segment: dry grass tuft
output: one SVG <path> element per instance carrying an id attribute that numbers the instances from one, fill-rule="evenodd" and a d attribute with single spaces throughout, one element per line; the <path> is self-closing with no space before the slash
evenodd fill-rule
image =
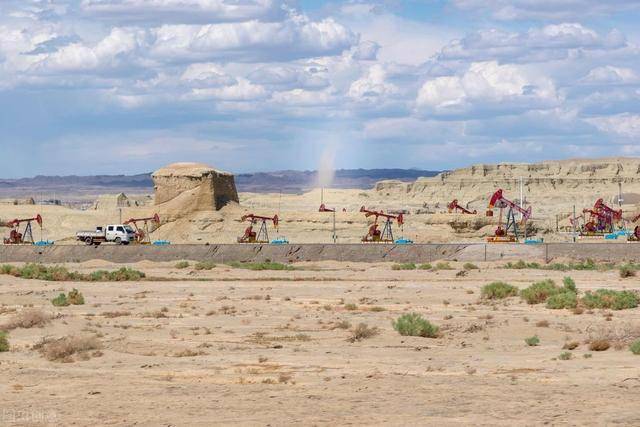
<path id="1" fill-rule="evenodd" d="M 596 339 L 598 340 L 594 340 L 589 343 L 589 350 L 594 351 L 605 351 L 610 348 L 610 343 L 608 340 L 604 339 Z"/>
<path id="2" fill-rule="evenodd" d="M 128 311 L 112 311 L 108 312 L 104 312 L 100 315 L 106 318 L 115 318 L 120 317 L 129 316 L 132 314 Z"/>
<path id="3" fill-rule="evenodd" d="M 24 310 L 14 316 L 5 324 L 0 326 L 0 330 L 4 330 L 8 331 L 19 328 L 24 328 L 43 327 L 50 322 L 52 316 L 38 309 L 27 309 L 29 310 Z"/>
<path id="4" fill-rule="evenodd" d="M 65 362 L 74 362 L 74 355 L 81 360 L 88 360 L 92 355 L 96 357 L 103 354 L 100 352 L 95 352 L 92 354 L 88 353 L 93 350 L 98 350 L 102 348 L 101 342 L 94 336 L 67 336 L 57 339 L 44 338 L 40 343 L 33 346 L 33 349 L 38 350 L 48 361 Z"/>
<path id="5" fill-rule="evenodd" d="M 379 334 L 379 331 L 377 327 L 370 327 L 364 323 L 359 323 L 351 332 L 351 336 L 346 341 L 352 342 L 361 341 L 370 338 Z"/>

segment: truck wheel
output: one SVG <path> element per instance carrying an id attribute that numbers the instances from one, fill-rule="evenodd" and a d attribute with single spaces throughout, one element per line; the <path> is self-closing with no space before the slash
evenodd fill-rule
<path id="1" fill-rule="evenodd" d="M 120 237 L 117 237 L 114 242 L 115 242 L 116 245 L 121 245 L 122 243 L 122 241 Z"/>
<path id="2" fill-rule="evenodd" d="M 91 237 L 87 237 L 85 240 L 85 244 L 88 245 L 92 245 L 93 243 L 93 239 Z"/>

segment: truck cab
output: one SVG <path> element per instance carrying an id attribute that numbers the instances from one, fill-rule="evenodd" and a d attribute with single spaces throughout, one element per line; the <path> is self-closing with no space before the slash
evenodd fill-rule
<path id="1" fill-rule="evenodd" d="M 107 225 L 105 233 L 105 240 L 109 242 L 113 242 L 117 244 L 128 244 L 134 241 L 135 237 L 135 232 L 132 227 L 128 225 L 118 224 L 112 225 Z"/>

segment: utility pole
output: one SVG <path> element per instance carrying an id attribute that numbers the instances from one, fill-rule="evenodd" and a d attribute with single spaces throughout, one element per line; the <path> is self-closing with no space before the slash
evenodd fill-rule
<path id="1" fill-rule="evenodd" d="M 520 177 L 520 198 L 519 200 L 520 208 L 524 209 L 523 190 L 523 179 L 524 178 Z M 523 218 L 523 214 L 521 211 L 520 213 L 520 218 L 521 222 Z"/>
<path id="2" fill-rule="evenodd" d="M 622 183 L 621 181 L 618 183 L 619 187 L 619 192 L 618 201 L 619 207 L 622 207 L 623 200 L 622 193 Z"/>
<path id="3" fill-rule="evenodd" d="M 333 243 L 335 244 L 337 243 L 336 224 L 336 209 L 334 209 L 333 214 Z"/>
<path id="4" fill-rule="evenodd" d="M 576 230 L 575 226 L 576 222 L 576 212 L 575 203 L 573 206 L 573 218 L 572 225 L 573 231 L 572 236 L 574 244 L 576 240 Z"/>

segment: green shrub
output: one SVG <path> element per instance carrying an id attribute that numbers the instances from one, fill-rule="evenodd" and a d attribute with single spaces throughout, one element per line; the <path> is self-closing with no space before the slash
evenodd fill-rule
<path id="1" fill-rule="evenodd" d="M 196 269 L 194 270 L 210 270 L 216 267 L 215 263 L 211 261 L 203 261 L 195 264 L 194 268 Z"/>
<path id="2" fill-rule="evenodd" d="M 8 333 L 4 331 L 0 331 L 0 352 L 4 352 L 9 351 L 10 347 L 8 339 Z"/>
<path id="3" fill-rule="evenodd" d="M 570 292 L 577 293 L 577 288 L 574 280 L 570 277 L 567 276 L 563 278 L 563 286 L 565 290 Z"/>
<path id="4" fill-rule="evenodd" d="M 394 264 L 392 267 L 393 270 L 414 270 L 417 268 L 416 264 L 412 263 L 404 263 L 400 264 Z"/>
<path id="5" fill-rule="evenodd" d="M 229 264 L 232 267 L 258 271 L 265 270 L 295 270 L 295 267 L 281 263 L 266 261 L 265 262 L 255 263 L 249 263 L 233 262 Z"/>
<path id="6" fill-rule="evenodd" d="M 538 263 L 534 262 L 528 263 L 522 260 L 518 260 L 518 261 L 514 263 L 508 262 L 505 264 L 504 268 L 509 269 L 540 269 L 541 265 Z"/>
<path id="7" fill-rule="evenodd" d="M 60 293 L 57 297 L 52 300 L 52 304 L 59 307 L 73 305 L 83 305 L 85 302 L 83 295 L 75 288 L 66 295 L 64 293 Z"/>
<path id="8" fill-rule="evenodd" d="M 559 271 L 568 271 L 572 269 L 570 265 L 565 264 L 561 263 L 552 263 L 547 265 L 543 268 L 546 270 Z"/>
<path id="9" fill-rule="evenodd" d="M 571 268 L 575 270 L 597 270 L 598 266 L 594 260 L 590 259 L 585 260 L 587 261 L 582 261 L 578 263 L 575 263 L 571 264 Z"/>
<path id="10" fill-rule="evenodd" d="M 102 270 L 95 271 L 89 274 L 84 274 L 77 272 L 71 272 L 64 267 L 60 266 L 45 266 L 41 264 L 30 263 L 20 267 L 16 267 L 4 264 L 0 269 L 0 273 L 7 274 L 26 279 L 31 279 L 51 281 L 112 281 L 139 280 L 146 275 L 139 271 L 124 267 L 113 272 Z"/>
<path id="11" fill-rule="evenodd" d="M 473 270 L 480 269 L 475 264 L 467 262 L 467 263 L 464 264 L 463 267 L 464 270 Z"/>
<path id="12" fill-rule="evenodd" d="M 558 359 L 563 360 L 569 360 L 573 358 L 573 354 L 570 352 L 566 351 L 562 353 L 558 356 Z"/>
<path id="13" fill-rule="evenodd" d="M 521 298 L 525 300 L 529 304 L 537 304 L 545 302 L 549 296 L 556 294 L 560 291 L 558 287 L 555 284 L 553 280 L 548 279 L 543 281 L 537 282 L 526 288 L 520 291 Z"/>
<path id="14" fill-rule="evenodd" d="M 433 268 L 431 264 L 429 263 L 424 263 L 422 264 L 419 265 L 421 266 L 417 267 L 421 270 L 431 270 Z"/>
<path id="15" fill-rule="evenodd" d="M 552 294 L 547 300 L 546 307 L 550 309 L 572 309 L 577 307 L 578 299 L 576 293 L 568 291 Z"/>
<path id="16" fill-rule="evenodd" d="M 629 348 L 631 352 L 635 355 L 640 355 L 640 339 L 636 340 L 631 343 Z"/>
<path id="17" fill-rule="evenodd" d="M 619 268 L 619 276 L 622 278 L 635 277 L 636 275 L 636 270 L 633 265 L 629 264 L 624 264 L 626 265 L 621 265 Z"/>
<path id="18" fill-rule="evenodd" d="M 127 267 L 123 267 L 115 271 L 99 270 L 92 272 L 88 277 L 88 281 L 136 281 L 141 279 L 145 277 L 144 273 Z"/>
<path id="19" fill-rule="evenodd" d="M 432 324 L 417 313 L 408 313 L 404 314 L 394 321 L 392 323 L 393 328 L 401 335 L 406 336 L 416 336 L 423 337 L 434 338 L 438 337 L 439 327 Z"/>
<path id="20" fill-rule="evenodd" d="M 70 304 L 68 300 L 66 295 L 64 293 L 60 293 L 58 296 L 51 301 L 54 306 L 62 307 L 63 306 L 69 306 Z"/>
<path id="21" fill-rule="evenodd" d="M 190 265 L 191 264 L 187 261 L 180 261 L 176 263 L 174 267 L 177 269 L 184 269 L 189 267 Z"/>
<path id="22" fill-rule="evenodd" d="M 481 294 L 482 298 L 489 299 L 503 299 L 512 296 L 518 295 L 518 290 L 516 287 L 506 283 L 497 281 L 486 285 L 482 287 Z"/>
<path id="23" fill-rule="evenodd" d="M 358 308 L 356 304 L 352 303 L 349 303 L 344 305 L 344 308 L 349 311 L 354 311 Z"/>
<path id="24" fill-rule="evenodd" d="M 539 336 L 535 335 L 534 336 L 526 338 L 524 339 L 525 343 L 529 346 L 538 346 L 540 342 Z"/>
<path id="25" fill-rule="evenodd" d="M 619 291 L 604 289 L 599 289 L 594 292 L 587 292 L 582 299 L 582 303 L 588 308 L 597 308 L 618 310 L 634 308 L 638 306 L 638 296 L 634 292 L 628 291 Z"/>

